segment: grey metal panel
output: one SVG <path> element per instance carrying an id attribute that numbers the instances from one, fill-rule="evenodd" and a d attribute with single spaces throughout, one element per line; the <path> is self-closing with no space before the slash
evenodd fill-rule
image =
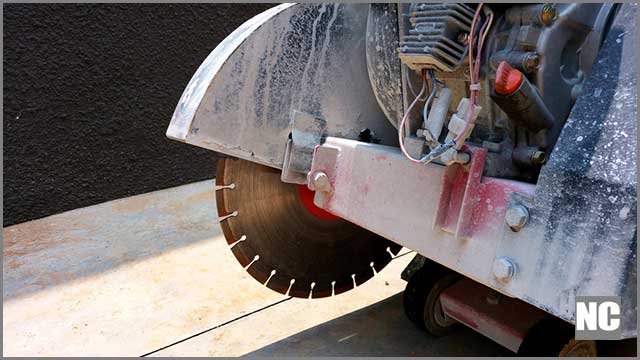
<path id="1" fill-rule="evenodd" d="M 183 94 L 167 133 L 169 137 L 192 144 L 281 169 L 286 144 L 291 128 L 291 115 L 293 111 L 304 112 L 327 120 L 327 135 L 356 139 L 363 128 L 370 128 L 383 144 L 395 145 L 397 141 L 395 132 L 378 106 L 368 78 L 366 61 L 365 42 L 368 4 L 336 4 L 306 5 L 281 5 L 252 19 L 240 27 L 215 49 L 198 71 Z"/>
<path id="2" fill-rule="evenodd" d="M 253 32 L 272 17 L 291 6 L 291 4 L 284 4 L 268 10 L 250 19 L 237 29 L 220 43 L 205 60 L 195 73 L 181 97 L 173 115 L 171 122 L 167 131 L 167 136 L 172 139 L 185 141 L 189 132 L 197 110 L 208 88 L 216 75 L 228 59 Z"/>
<path id="3" fill-rule="evenodd" d="M 368 15 L 366 49 L 366 56 L 369 78 L 378 103 L 389 121 L 397 128 L 404 114 L 403 106 L 401 72 L 401 65 L 397 50 L 399 45 L 398 32 L 398 17 L 396 4 L 371 4 Z"/>
<path id="4" fill-rule="evenodd" d="M 636 156 L 637 134 L 636 12 L 638 5 L 624 4 L 609 33 L 592 71 L 584 86 L 584 91 L 572 111 L 547 165 L 542 169 L 534 199 L 514 198 L 513 202 L 528 205 L 531 216 L 529 224 L 519 233 L 505 233 L 497 250 L 497 256 L 508 256 L 518 264 L 519 277 L 507 284 L 493 283 L 498 287 L 568 321 L 575 320 L 575 296 L 620 296 L 624 299 L 621 318 L 624 338 L 635 337 L 637 333 L 636 321 L 637 315 L 636 302 L 637 192 Z"/>

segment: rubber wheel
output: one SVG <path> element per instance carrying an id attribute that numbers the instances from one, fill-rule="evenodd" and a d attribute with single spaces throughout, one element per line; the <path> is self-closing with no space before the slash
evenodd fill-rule
<path id="1" fill-rule="evenodd" d="M 442 309 L 439 299 L 440 294 L 448 287 L 460 279 L 460 275 L 436 263 L 427 263 L 422 268 L 415 272 L 408 282 L 403 295 L 403 305 L 406 315 L 412 322 L 432 335 L 438 337 L 446 335 L 455 330 L 458 324 L 455 320 L 446 317 Z"/>
<path id="2" fill-rule="evenodd" d="M 599 356 L 614 357 L 637 357 L 637 338 L 629 338 L 627 339 L 610 341 L 612 340 L 601 340 L 596 342 L 597 346 L 597 352 Z"/>
<path id="3" fill-rule="evenodd" d="M 564 345 L 558 355 L 560 357 L 593 357 L 597 356 L 596 342 L 592 340 L 579 340 L 571 339 L 568 343 Z"/>

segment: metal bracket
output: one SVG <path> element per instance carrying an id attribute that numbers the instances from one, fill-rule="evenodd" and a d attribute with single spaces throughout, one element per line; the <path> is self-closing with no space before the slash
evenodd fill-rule
<path id="1" fill-rule="evenodd" d="M 434 229 L 439 228 L 449 233 L 454 234 L 457 240 L 471 237 L 475 203 L 478 199 L 478 192 L 487 154 L 487 149 L 466 146 L 461 150 L 471 153 L 469 165 L 465 166 L 458 164 L 447 166 L 443 178 L 442 194 L 440 198 L 437 212 L 434 221 Z"/>
<path id="2" fill-rule="evenodd" d="M 443 312 L 448 316 L 468 326 L 513 351 L 517 352 L 525 337 L 533 326 L 541 320 L 548 316 L 545 312 L 519 299 L 502 296 L 489 288 L 469 279 L 465 278 L 445 289 L 439 297 Z"/>
<path id="3" fill-rule="evenodd" d="M 307 174 L 311 168 L 313 157 L 314 148 L 322 143 L 325 136 L 327 124 L 326 120 L 314 116 L 309 114 L 293 110 L 291 118 L 291 132 L 286 144 L 283 164 L 282 169 L 281 180 L 287 183 L 306 184 L 307 180 Z"/>
<path id="4" fill-rule="evenodd" d="M 428 258 L 488 286 L 491 286 L 493 262 L 500 236 L 505 229 L 505 213 L 508 207 L 510 194 L 515 192 L 532 195 L 535 189 L 534 185 L 481 176 L 487 150 L 469 146 L 463 150 L 471 153 L 469 164 L 447 167 L 435 164 L 418 164 L 408 161 L 397 148 L 359 142 L 352 140 L 328 137 L 324 143 L 316 147 L 310 174 L 322 173 L 328 179 L 330 191 L 316 191 L 314 199 L 315 205 L 397 243 L 407 247 Z M 443 226 L 434 226 L 434 222 Z"/>

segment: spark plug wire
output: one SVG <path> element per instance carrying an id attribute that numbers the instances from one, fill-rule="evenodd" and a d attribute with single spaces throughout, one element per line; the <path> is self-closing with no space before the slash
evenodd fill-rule
<path id="1" fill-rule="evenodd" d="M 472 21 L 470 34 L 469 37 L 469 48 L 468 55 L 470 80 L 470 99 L 466 117 L 465 128 L 455 136 L 454 143 L 457 144 L 463 142 L 466 135 L 473 123 L 473 113 L 476 105 L 478 93 L 480 89 L 479 78 L 479 74 L 481 66 L 481 55 L 483 46 L 493 19 L 493 12 L 489 11 L 487 17 L 482 26 L 479 33 L 480 37 L 478 41 L 476 58 L 474 65 L 473 52 L 473 44 L 476 27 L 479 17 L 480 11 L 482 10 L 484 3 L 480 3 L 477 8 Z"/>
<path id="2" fill-rule="evenodd" d="M 476 55 L 474 60 L 473 48 L 474 38 L 479 17 L 485 3 L 479 3 L 473 18 L 469 35 L 469 43 L 468 56 L 470 80 L 470 95 L 469 106 L 467 110 L 465 125 L 462 131 L 457 134 L 455 138 L 437 146 L 433 149 L 421 159 L 415 159 L 409 155 L 404 145 L 404 125 L 411 111 L 418 101 L 423 101 L 422 97 L 427 87 L 427 71 L 423 71 L 423 80 L 422 89 L 408 108 L 403 118 L 398 127 L 398 134 L 400 147 L 403 154 L 411 161 L 417 163 L 428 163 L 434 160 L 448 150 L 454 147 L 458 144 L 464 142 L 466 134 L 473 124 L 473 113 L 476 105 L 478 93 L 480 89 L 479 76 L 481 65 L 481 57 L 483 46 L 493 20 L 494 14 L 489 10 L 484 9 L 487 17 L 480 28 Z M 423 111 L 423 119 L 425 130 L 427 128 L 428 107 L 436 91 L 437 85 L 433 71 L 429 70 L 429 76 L 432 78 L 433 88 L 425 103 Z"/>
<path id="3" fill-rule="evenodd" d="M 440 82 L 435 79 L 435 75 L 433 71 L 431 69 L 427 71 L 433 87 L 430 94 L 425 103 L 423 110 L 423 116 L 424 128 L 427 129 L 428 107 L 429 109 L 430 104 L 434 97 L 437 90 L 437 84 Z"/>

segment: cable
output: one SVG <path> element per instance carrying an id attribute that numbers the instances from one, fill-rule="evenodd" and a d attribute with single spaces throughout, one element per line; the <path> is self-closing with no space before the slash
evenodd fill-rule
<path id="1" fill-rule="evenodd" d="M 412 86 L 409 75 L 409 71 L 406 71 L 405 74 L 405 80 L 409 89 L 411 93 L 414 98 L 417 97 L 415 91 Z"/>
<path id="2" fill-rule="evenodd" d="M 476 64 L 474 64 L 473 53 L 473 39 L 480 12 L 484 4 L 480 3 L 477 8 L 473 18 L 469 40 L 469 65 L 471 82 L 470 89 L 470 99 L 466 117 L 465 126 L 461 132 L 459 132 L 453 142 L 457 144 L 464 141 L 465 134 L 467 133 L 473 123 L 473 115 L 477 99 L 479 88 L 479 73 L 481 65 L 481 54 L 484 43 L 493 19 L 493 13 L 490 11 L 487 18 L 484 22 L 480 30 L 480 38 L 478 42 L 476 60 Z"/>
<path id="3" fill-rule="evenodd" d="M 406 150 L 404 146 L 404 125 L 411 111 L 425 91 L 427 82 L 426 81 L 426 72 L 423 72 L 423 82 L 421 90 L 414 100 L 409 106 L 406 111 L 398 127 L 398 134 L 399 144 L 402 152 L 409 160 L 413 162 L 420 163 L 421 161 L 410 156 Z"/>
<path id="4" fill-rule="evenodd" d="M 469 105 L 466 116 L 464 128 L 455 138 L 437 146 L 419 160 L 414 158 L 409 155 L 404 146 L 404 125 L 411 111 L 423 94 L 427 86 L 426 76 L 427 72 L 423 70 L 423 83 L 421 91 L 415 98 L 408 108 L 398 128 L 398 134 L 401 151 L 410 161 L 418 163 L 429 163 L 457 144 L 464 142 L 465 135 L 469 130 L 473 122 L 473 115 L 480 87 L 478 82 L 481 65 L 481 58 L 483 46 L 488 34 L 494 15 L 490 10 L 486 11 L 487 17 L 480 28 L 475 63 L 473 51 L 474 37 L 481 10 L 485 4 L 480 3 L 476 9 L 472 22 L 469 37 L 468 62 L 469 62 L 470 92 Z M 437 82 L 432 70 L 429 70 L 429 75 L 433 83 L 433 88 L 425 103 L 423 110 L 423 116 L 424 128 L 428 130 L 427 124 L 428 112 L 428 108 L 435 94 L 437 87 Z M 432 138 L 435 136 L 429 132 Z"/>
<path id="5" fill-rule="evenodd" d="M 410 82 L 409 70 L 405 72 L 405 80 L 410 91 L 413 97 L 416 97 L 416 94 L 414 89 L 413 88 L 411 81 Z M 424 99 L 421 98 L 419 101 L 425 101 L 426 98 Z"/>
<path id="6" fill-rule="evenodd" d="M 428 108 L 432 100 L 435 95 L 437 88 L 437 84 L 435 79 L 435 75 L 433 74 L 433 70 L 429 70 L 428 72 L 431 79 L 433 85 L 433 89 L 432 89 L 430 94 L 425 103 L 423 110 L 423 118 L 424 126 L 425 130 L 427 128 Z"/>

